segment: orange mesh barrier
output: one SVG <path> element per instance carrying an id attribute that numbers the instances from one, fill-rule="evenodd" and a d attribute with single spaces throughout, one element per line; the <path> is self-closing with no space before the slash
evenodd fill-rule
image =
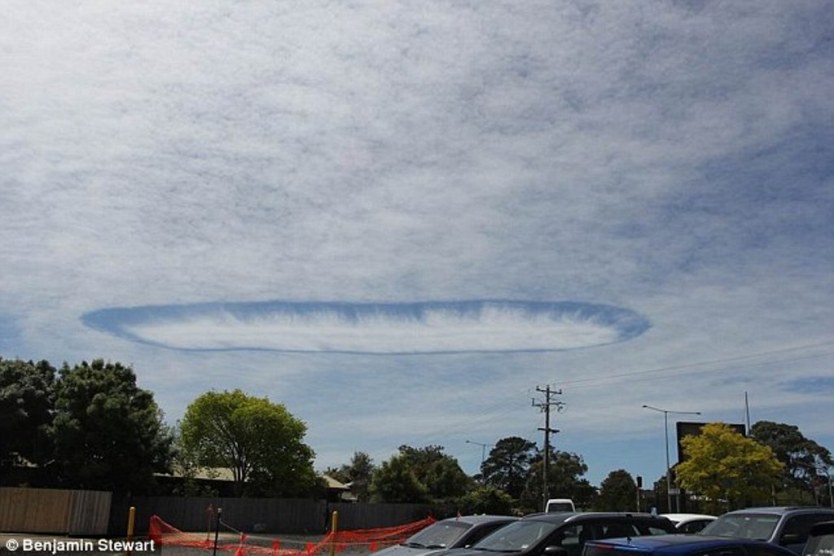
<path id="1" fill-rule="evenodd" d="M 333 552 L 356 551 L 364 553 L 374 552 L 387 546 L 398 544 L 425 527 L 436 521 L 433 517 L 394 527 L 359 530 L 338 531 L 326 534 L 321 540 L 314 542 L 284 541 L 278 538 L 267 539 L 259 537 L 260 544 L 249 542 L 246 534 L 238 533 L 238 540 L 230 540 L 227 533 L 217 540 L 217 547 L 212 534 L 182 532 L 157 516 L 152 516 L 150 520 L 148 536 L 157 546 L 176 546 L 230 552 L 234 552 L 236 556 L 244 556 L 248 554 L 270 556 L 322 556 Z"/>

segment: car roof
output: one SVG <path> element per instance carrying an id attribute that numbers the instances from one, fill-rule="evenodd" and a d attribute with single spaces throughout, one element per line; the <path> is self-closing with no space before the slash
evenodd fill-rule
<path id="1" fill-rule="evenodd" d="M 732 511 L 723 515 L 728 515 L 751 514 L 755 513 L 762 514 L 770 514 L 783 515 L 791 513 L 807 513 L 811 512 L 818 513 L 830 513 L 834 516 L 834 508 L 827 508 L 816 506 L 777 506 L 771 507 L 765 506 L 763 507 L 753 507 Z"/>
<path id="2" fill-rule="evenodd" d="M 774 546 L 762 541 L 739 538 L 732 538 L 715 536 L 668 534 L 660 535 L 638 536 L 634 537 L 588 541 L 587 545 L 608 546 L 625 549 L 631 549 L 647 551 L 661 551 L 668 550 L 673 551 L 678 548 L 691 546 L 706 549 L 712 546 L 742 545 L 767 546 Z"/>
<path id="3" fill-rule="evenodd" d="M 557 512 L 553 513 L 542 513 L 530 514 L 520 519 L 523 521 L 533 520 L 538 521 L 545 521 L 553 523 L 559 523 L 579 521 L 584 521 L 590 519 L 600 519 L 625 518 L 656 522 L 672 522 L 667 518 L 647 513 L 627 512 Z"/>
<path id="4" fill-rule="evenodd" d="M 467 515 L 463 516 L 460 516 L 448 518 L 440 521 L 437 523 L 459 522 L 474 525 L 486 523 L 491 523 L 497 521 L 514 521 L 520 518 L 503 515 Z"/>

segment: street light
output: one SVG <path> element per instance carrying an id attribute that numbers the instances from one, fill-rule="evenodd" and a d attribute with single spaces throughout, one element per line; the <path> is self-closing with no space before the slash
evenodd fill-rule
<path id="1" fill-rule="evenodd" d="M 700 412 L 684 411 L 678 411 L 668 410 L 644 404 L 643 408 L 663 413 L 664 417 L 665 446 L 666 466 L 667 501 L 668 512 L 672 512 L 672 506 L 671 483 L 670 471 L 671 467 L 670 463 L 669 446 L 668 421 L 668 414 L 689 415 L 700 415 Z M 679 497 L 676 497 L 677 506 L 679 512 Z"/>
<path id="2" fill-rule="evenodd" d="M 482 450 L 482 454 L 481 465 L 480 471 L 482 475 L 482 483 L 483 481 L 483 466 L 485 459 L 485 450 L 488 445 L 490 444 L 478 442 L 475 441 L 465 440 L 465 443 L 478 445 L 481 446 Z"/>

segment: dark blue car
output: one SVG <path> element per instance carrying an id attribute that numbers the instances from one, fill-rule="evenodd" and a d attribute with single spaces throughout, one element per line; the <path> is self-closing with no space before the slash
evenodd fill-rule
<path id="1" fill-rule="evenodd" d="M 787 548 L 796 554 L 801 554 L 812 526 L 818 522 L 834 520 L 834 508 L 810 507 L 759 507 L 733 511 L 723 514 L 706 526 L 699 534 L 724 537 L 741 538 L 764 541 Z"/>
<path id="2" fill-rule="evenodd" d="M 626 538 L 591 541 L 585 544 L 582 556 L 797 556 L 785 548 L 761 541 L 736 538 L 710 537 L 699 535 L 676 535 Z"/>

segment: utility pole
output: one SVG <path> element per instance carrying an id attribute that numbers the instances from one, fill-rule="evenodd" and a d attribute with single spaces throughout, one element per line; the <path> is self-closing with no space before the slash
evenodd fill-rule
<path id="1" fill-rule="evenodd" d="M 548 481 L 548 472 L 550 465 L 550 434 L 554 434 L 559 432 L 559 430 L 550 428 L 550 417 L 551 407 L 555 407 L 558 412 L 564 407 L 564 402 L 552 400 L 552 396 L 563 394 L 561 390 L 552 390 L 550 385 L 543 387 L 536 387 L 536 391 L 544 393 L 545 397 L 544 401 L 531 400 L 533 407 L 538 407 L 541 411 L 545 413 L 545 427 L 537 429 L 544 432 L 544 454 L 542 476 L 542 488 L 543 510 L 545 507 L 549 498 Z"/>

